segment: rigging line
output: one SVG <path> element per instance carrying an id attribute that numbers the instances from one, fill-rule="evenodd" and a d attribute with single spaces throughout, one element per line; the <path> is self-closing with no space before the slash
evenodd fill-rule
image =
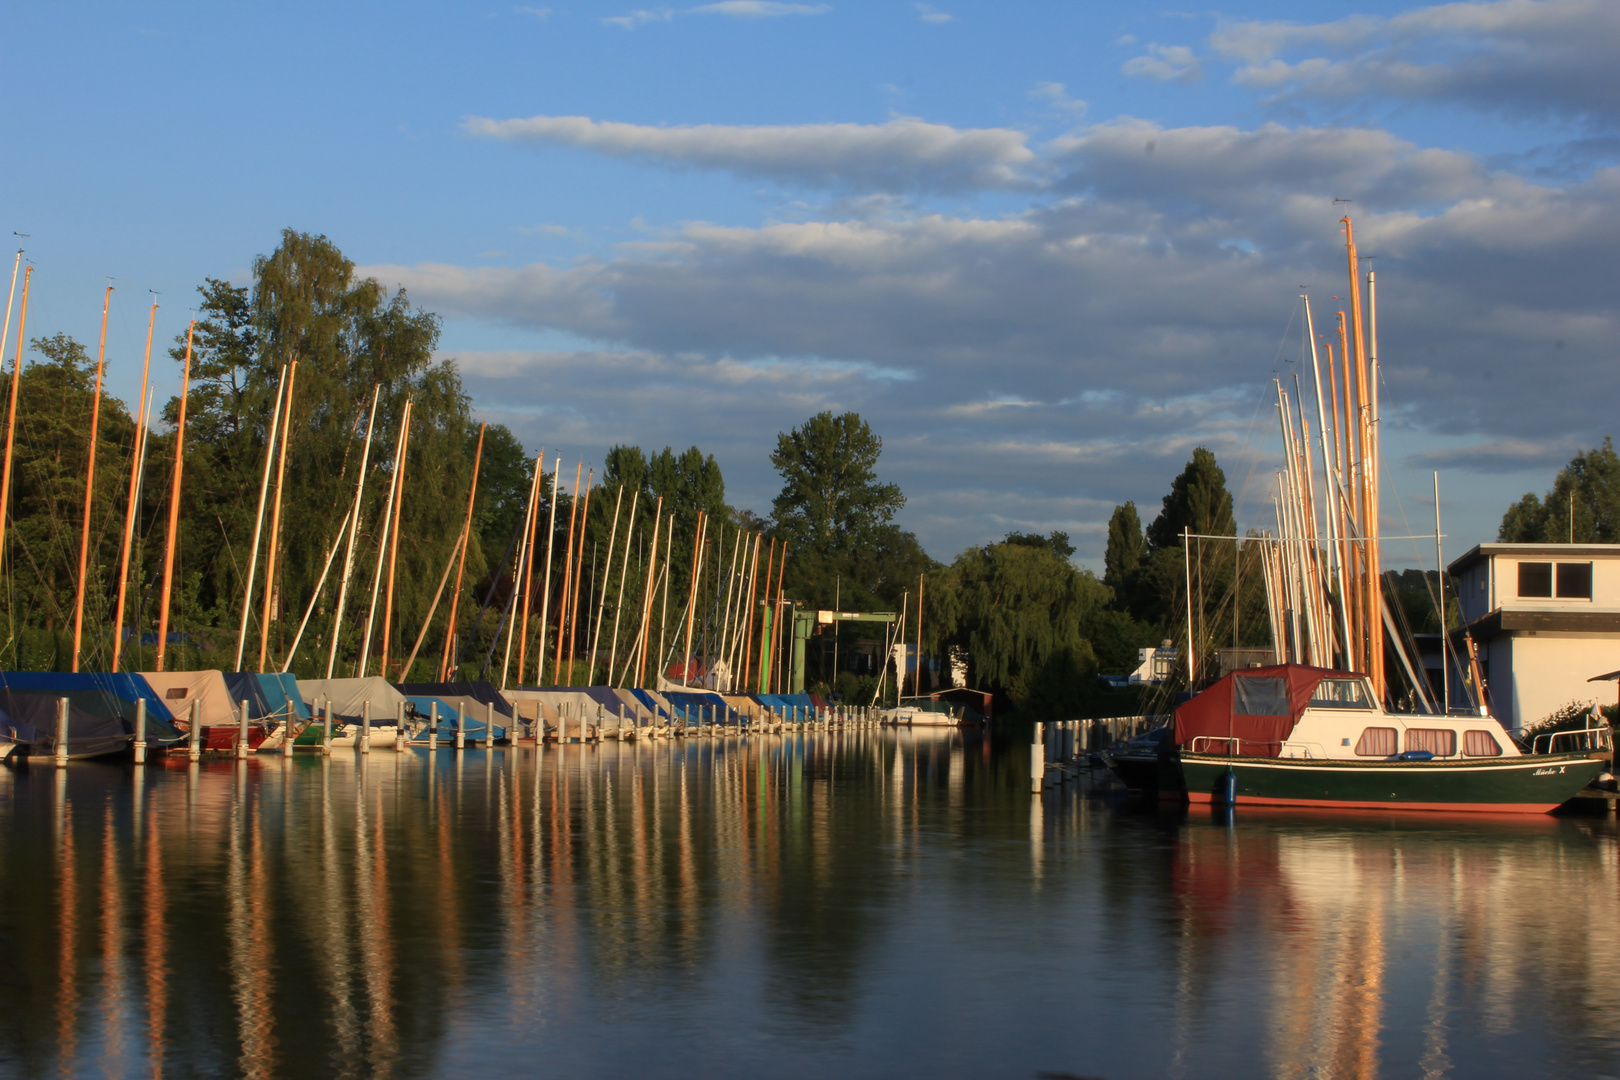
<path id="1" fill-rule="evenodd" d="M 1256 448 L 1251 459 L 1249 471 L 1234 499 L 1234 510 L 1242 505 L 1258 462 L 1259 453 L 1269 442 L 1269 435 L 1260 448 Z M 1299 308 L 1297 303 L 1291 302 L 1289 306 L 1289 318 L 1281 335 L 1277 352 L 1272 362 L 1272 370 L 1276 373 L 1278 364 Z M 1244 444 L 1248 446 L 1261 410 L 1268 403 L 1264 394 L 1257 399 L 1256 411 L 1250 422 L 1249 431 L 1245 434 Z"/>

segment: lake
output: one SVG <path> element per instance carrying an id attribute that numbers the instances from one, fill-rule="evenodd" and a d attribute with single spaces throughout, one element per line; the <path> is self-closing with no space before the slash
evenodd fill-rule
<path id="1" fill-rule="evenodd" d="M 1613 819 L 1200 809 L 1134 805 L 1101 775 L 1029 794 L 1027 746 L 952 732 L 858 732 L 471 751 L 272 756 L 237 762 L 88 763 L 0 770 L 0 1074 L 23 1077 L 620 1076 L 653 1077 L 1452 1077 L 1620 1076 L 1620 844 Z"/>

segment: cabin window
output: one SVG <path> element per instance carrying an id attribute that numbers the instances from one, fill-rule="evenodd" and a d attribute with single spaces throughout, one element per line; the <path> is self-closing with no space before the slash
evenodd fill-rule
<path id="1" fill-rule="evenodd" d="M 1500 744 L 1489 731 L 1481 730 L 1467 730 L 1464 734 L 1464 755 L 1472 757 L 1499 756 L 1503 753 Z"/>
<path id="2" fill-rule="evenodd" d="M 184 687 L 172 687 L 165 691 L 165 700 L 183 699 L 187 697 L 188 690 Z"/>
<path id="3" fill-rule="evenodd" d="M 1436 757 L 1450 757 L 1456 754 L 1456 732 L 1448 729 L 1427 729 L 1411 728 L 1406 730 L 1406 751 L 1428 751 Z"/>
<path id="4" fill-rule="evenodd" d="M 1397 753 L 1397 733 L 1394 728 L 1380 727 L 1370 727 L 1364 729 L 1354 749 L 1356 756 L 1388 758 Z"/>
<path id="5" fill-rule="evenodd" d="M 1559 562 L 1556 568 L 1556 594 L 1558 598 L 1581 599 L 1592 599 L 1592 566 L 1591 562 L 1581 563 L 1567 563 Z"/>
<path id="6" fill-rule="evenodd" d="M 1371 709 L 1372 705 L 1367 695 L 1364 682 L 1359 679 L 1324 679 L 1318 684 L 1310 702 L 1311 707 Z"/>
<path id="7" fill-rule="evenodd" d="M 1234 694 L 1234 715 L 1290 716 L 1285 679 L 1281 677 L 1261 677 L 1240 675 L 1235 677 Z"/>
<path id="8" fill-rule="evenodd" d="M 1553 594 L 1553 564 L 1549 562 L 1520 562 L 1518 566 L 1518 596 L 1522 598 L 1551 598 Z"/>

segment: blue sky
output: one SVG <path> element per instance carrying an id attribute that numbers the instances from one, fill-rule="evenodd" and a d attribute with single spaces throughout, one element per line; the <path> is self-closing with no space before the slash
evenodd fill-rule
<path id="1" fill-rule="evenodd" d="M 239 280 L 285 227 L 327 234 L 363 269 L 445 317 L 442 353 L 456 358 L 484 416 L 510 425 L 530 447 L 596 462 L 613 442 L 704 447 L 722 462 L 731 502 L 765 512 L 776 486 L 767 459 L 776 434 L 820 409 L 858 409 L 887 441 L 882 471 L 911 497 L 901 519 L 939 559 L 1010 530 L 1066 529 L 1095 566 L 1112 505 L 1134 498 L 1149 517 L 1195 444 L 1214 447 L 1241 499 L 1240 524 L 1265 527 L 1278 437 L 1266 403 L 1298 350 L 1297 287 L 1309 284 L 1324 326 L 1345 278 L 1334 197 L 1349 198 L 1363 252 L 1378 255 L 1385 410 L 1386 532 L 1428 528 L 1430 469 L 1441 469 L 1449 555 L 1492 537 L 1503 508 L 1609 432 L 1615 312 L 1608 280 L 1617 227 L 1620 5 L 1574 0 L 1409 6 L 1246 3 L 1189 13 L 1110 3 L 729 3 L 679 5 L 43 5 L 11 11 L 0 55 L 14 95 L 3 122 L 0 228 L 22 232 L 36 272 L 29 334 L 66 331 L 93 345 L 105 279 L 114 278 L 109 385 L 134 398 L 149 289 L 161 292 L 160 338 L 172 338 L 205 275 Z"/>

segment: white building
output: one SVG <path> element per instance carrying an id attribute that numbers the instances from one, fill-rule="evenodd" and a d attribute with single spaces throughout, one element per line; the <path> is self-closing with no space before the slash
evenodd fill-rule
<path id="1" fill-rule="evenodd" d="M 1449 565 L 1450 583 L 1459 599 L 1461 615 L 1475 642 L 1493 713 L 1508 728 L 1517 731 L 1544 718 L 1571 702 L 1612 704 L 1613 684 L 1587 682 L 1594 676 L 1620 669 L 1620 544 L 1497 544 L 1478 545 Z M 1467 664 L 1466 646 L 1459 632 L 1452 635 L 1464 668 Z"/>

